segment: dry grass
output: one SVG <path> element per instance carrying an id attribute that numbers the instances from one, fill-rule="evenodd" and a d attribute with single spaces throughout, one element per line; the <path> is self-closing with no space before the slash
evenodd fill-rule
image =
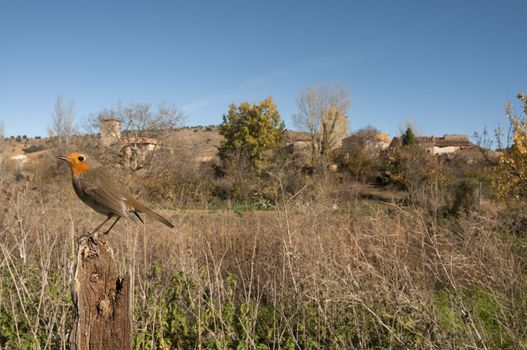
<path id="1" fill-rule="evenodd" d="M 177 348 L 299 349 L 410 348 L 433 349 L 484 348 L 527 348 L 527 295 L 525 237 L 510 234 L 501 229 L 503 222 L 497 210 L 450 221 L 435 217 L 421 209 L 361 203 L 349 210 L 333 209 L 330 203 L 319 202 L 308 206 L 280 206 L 276 211 L 235 213 L 226 211 L 163 211 L 177 225 L 174 231 L 149 221 L 144 227 L 121 221 L 108 238 L 116 253 L 121 269 L 133 277 L 135 346 L 140 349 Z M 75 198 L 69 184 L 64 181 L 60 186 L 32 188 L 29 184 L 6 187 L 1 192 L 0 235 L 0 348 L 20 348 L 65 349 L 71 320 L 69 281 L 76 235 L 93 226 L 101 219 Z"/>

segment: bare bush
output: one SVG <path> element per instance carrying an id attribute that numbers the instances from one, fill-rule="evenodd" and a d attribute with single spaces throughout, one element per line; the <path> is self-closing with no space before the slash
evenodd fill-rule
<path id="1" fill-rule="evenodd" d="M 153 161 L 142 175 L 140 181 L 144 191 L 150 199 L 169 206 L 174 207 L 197 208 L 204 209 L 208 208 L 213 193 L 214 183 L 213 164 L 210 162 L 202 162 L 194 160 L 192 150 L 186 143 L 180 140 L 166 142 L 161 149 L 156 152 L 155 159 L 160 161 Z"/>
<path id="2" fill-rule="evenodd" d="M 381 150 L 378 144 L 377 136 L 380 132 L 380 131 L 370 126 L 358 130 L 350 135 L 346 143 L 346 149 L 341 150 L 346 153 L 340 155 L 339 160 L 342 165 L 349 171 L 356 181 L 364 182 L 370 180 L 378 175 L 378 170 L 380 163 L 379 154 Z"/>
<path id="3" fill-rule="evenodd" d="M 450 171 L 445 165 L 440 158 L 429 154 L 417 144 L 400 147 L 394 154 L 387 155 L 386 167 L 390 182 L 398 186 L 407 191 L 410 202 L 429 208 L 436 208 L 444 202 L 446 194 L 446 187 L 451 183 L 451 176 Z"/>
<path id="4" fill-rule="evenodd" d="M 74 106 L 72 102 L 66 104 L 62 101 L 62 97 L 58 96 L 55 103 L 54 112 L 51 125 L 48 129 L 49 136 L 55 140 L 55 145 L 59 150 L 59 154 L 70 146 L 71 138 L 75 134 L 74 123 Z"/>

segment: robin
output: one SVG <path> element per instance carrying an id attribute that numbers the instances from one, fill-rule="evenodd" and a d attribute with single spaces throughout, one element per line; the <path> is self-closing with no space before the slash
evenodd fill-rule
<path id="1" fill-rule="evenodd" d="M 104 234 L 108 234 L 117 222 L 122 218 L 126 218 L 136 222 L 140 221 L 144 223 L 139 213 L 143 213 L 161 222 L 171 228 L 175 227 L 172 223 L 151 209 L 142 204 L 127 191 L 114 181 L 111 173 L 103 166 L 98 162 L 87 155 L 78 153 L 71 153 L 57 158 L 65 161 L 69 164 L 72 176 L 72 183 L 76 194 L 82 201 L 97 212 L 107 216 L 107 217 L 92 233 L 97 232 L 106 222 L 116 216 L 116 219 Z"/>

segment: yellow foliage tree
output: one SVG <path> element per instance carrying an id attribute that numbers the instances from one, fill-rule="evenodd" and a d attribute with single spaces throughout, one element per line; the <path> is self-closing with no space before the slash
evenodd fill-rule
<path id="1" fill-rule="evenodd" d="M 517 199 L 524 198 L 527 194 L 527 101 L 527 96 L 520 92 L 517 96 L 522 102 L 524 107 L 524 114 L 526 118 L 522 120 L 510 112 L 510 108 L 507 108 L 507 116 L 511 124 L 512 132 L 512 146 L 499 152 L 499 162 L 496 171 L 495 178 L 498 197 L 503 200 Z"/>
<path id="2" fill-rule="evenodd" d="M 234 103 L 230 106 L 228 114 L 223 116 L 223 122 L 219 128 L 220 134 L 225 138 L 221 143 L 219 149 L 219 154 L 222 159 L 243 158 L 247 158 L 256 170 L 261 170 L 270 160 L 278 149 L 282 146 L 284 138 L 285 126 L 278 111 L 277 107 L 271 97 L 260 102 L 251 104 L 247 102 L 243 102 L 237 107 Z"/>

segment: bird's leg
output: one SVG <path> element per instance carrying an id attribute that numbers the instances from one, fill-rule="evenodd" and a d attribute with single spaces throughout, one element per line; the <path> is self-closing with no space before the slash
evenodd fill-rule
<path id="1" fill-rule="evenodd" d="M 91 232 L 90 231 L 90 235 L 92 235 L 98 231 L 103 225 L 113 217 L 113 215 L 109 215 L 104 221 Z"/>
<path id="2" fill-rule="evenodd" d="M 122 217 L 118 216 L 117 217 L 113 224 L 104 232 L 104 234 L 108 234 L 110 231 L 119 220 Z"/>
<path id="3" fill-rule="evenodd" d="M 83 234 L 78 237 L 78 242 L 79 242 L 84 239 L 91 237 L 96 237 L 96 234 L 99 229 L 109 220 L 113 217 L 113 215 L 109 215 L 105 220 L 92 231 L 91 232 L 89 231 Z"/>

